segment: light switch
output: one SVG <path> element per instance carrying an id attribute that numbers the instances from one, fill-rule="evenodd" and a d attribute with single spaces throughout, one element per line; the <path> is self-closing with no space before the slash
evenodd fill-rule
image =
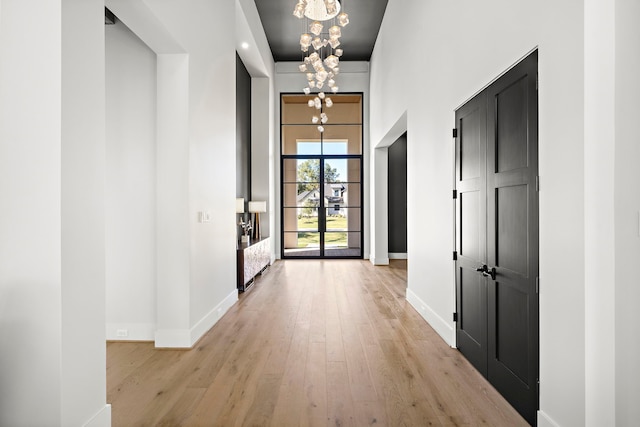
<path id="1" fill-rule="evenodd" d="M 207 211 L 199 211 L 198 214 L 199 222 L 202 223 L 207 223 L 211 221 L 211 212 Z"/>

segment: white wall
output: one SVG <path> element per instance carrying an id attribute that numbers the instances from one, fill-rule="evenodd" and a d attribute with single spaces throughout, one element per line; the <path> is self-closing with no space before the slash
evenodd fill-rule
<path id="1" fill-rule="evenodd" d="M 534 48 L 539 47 L 539 147 L 541 186 L 540 199 L 540 337 L 541 425 L 579 426 L 585 424 L 584 251 L 584 181 L 583 113 L 584 62 L 583 5 L 581 0 L 564 1 L 516 2 L 506 0 L 443 2 L 397 0 L 389 3 L 371 63 L 371 144 L 377 146 L 403 113 L 407 112 L 408 144 L 408 249 L 410 260 L 408 265 L 409 299 L 448 343 L 454 344 L 455 338 L 451 314 L 455 309 L 453 251 L 453 211 L 451 201 L 453 182 L 453 141 L 451 137 L 455 109 Z M 376 205 L 374 216 L 385 207 Z"/>
<path id="2" fill-rule="evenodd" d="M 0 192 L 2 199 L 0 212 L 0 373 L 0 425 L 27 426 L 44 426 L 48 423 L 59 424 L 61 419 L 61 317 L 61 124 L 61 2 L 45 0 L 27 3 L 19 0 L 1 0 L 0 5 Z M 34 15 L 33 8 L 37 8 L 41 13 Z"/>
<path id="3" fill-rule="evenodd" d="M 363 154 L 363 189 L 369 188 L 370 170 L 368 166 L 371 153 L 369 146 L 369 129 L 366 125 L 370 119 L 369 106 L 372 101 L 369 97 L 369 62 L 351 62 L 345 61 L 340 63 L 340 73 L 335 83 L 340 87 L 339 93 L 359 92 L 363 94 Z M 276 189 L 280 188 L 280 158 L 281 152 L 280 129 L 280 93 L 303 93 L 302 89 L 307 85 L 306 77 L 298 69 L 300 62 L 280 62 L 276 64 L 275 87 L 276 92 L 275 103 L 275 115 L 276 125 L 274 142 L 275 176 L 274 180 Z M 369 219 L 366 214 L 369 210 L 369 195 L 365 191 L 363 201 L 364 221 L 362 225 L 362 231 L 364 235 L 364 244 L 362 251 L 364 258 L 368 258 L 370 250 L 369 245 Z M 278 259 L 281 253 L 281 229 L 280 210 L 276 208 L 273 216 L 275 220 L 273 237 L 275 236 L 275 248 Z M 281 206 L 279 189 L 274 194 L 275 202 L 273 206 L 277 207 Z"/>
<path id="4" fill-rule="evenodd" d="M 110 425 L 110 408 L 106 403 L 104 325 L 104 71 L 103 4 L 99 1 L 33 1 L 1 0 L 0 24 L 0 163 L 2 206 L 0 219 L 0 424 L 16 426 L 97 425 Z"/>
<path id="5" fill-rule="evenodd" d="M 62 393 L 61 400 L 62 414 L 61 425 L 83 425 L 88 422 L 98 425 L 110 425 L 110 406 L 106 405 L 106 382 L 105 367 L 106 353 L 104 328 L 105 314 L 105 217 L 104 213 L 105 195 L 105 113 L 104 4 L 102 0 L 62 0 L 62 217 Z"/>
<path id="6" fill-rule="evenodd" d="M 637 18 L 640 14 L 640 3 L 634 0 L 616 0 L 615 19 L 615 37 L 616 43 L 615 56 L 615 105 L 616 111 L 615 126 L 615 301 L 616 425 L 625 427 L 636 425 L 640 417 L 640 374 L 638 374 L 637 363 L 640 358 L 640 336 L 637 331 L 637 326 L 640 322 L 640 312 L 637 308 L 637 303 L 640 299 L 640 289 L 638 277 L 638 261 L 640 257 L 640 169 L 637 164 L 640 157 L 640 137 L 637 131 L 636 121 L 640 114 L 640 105 L 637 98 L 640 93 L 640 47 L 640 27 L 637 23 Z"/>
<path id="7" fill-rule="evenodd" d="M 106 212 L 106 305 L 107 339 L 153 340 L 156 327 L 156 93 L 156 54 L 120 21 L 113 25 L 105 25 L 106 49 Z M 127 330 L 127 336 L 123 337 L 116 334 L 119 329 Z"/>
<path id="8" fill-rule="evenodd" d="M 585 307 L 585 420 L 587 426 L 616 425 L 615 403 L 616 399 L 616 357 L 615 310 L 616 280 L 615 261 L 616 257 L 615 238 L 615 159 L 616 143 L 615 126 L 616 68 L 615 23 L 615 1 L 584 0 L 584 50 L 585 54 L 584 73 L 584 224 L 585 251 L 584 255 L 585 273 L 584 279 Z M 612 286 L 602 286 L 609 282 Z"/>
<path id="9" fill-rule="evenodd" d="M 156 345 L 163 347 L 190 347 L 207 331 L 237 299 L 235 259 L 235 186 L 224 185 L 235 173 L 235 45 L 219 42 L 235 31 L 235 2 L 215 2 L 191 0 L 178 3 L 155 0 L 144 1 L 109 0 L 106 5 L 158 55 L 157 70 L 156 245 L 157 316 Z M 211 220 L 205 223 L 199 221 L 199 212 L 209 212 Z"/>
<path id="10" fill-rule="evenodd" d="M 218 42 L 234 32 L 235 4 L 230 1 L 213 3 L 193 0 L 188 2 L 173 3 L 159 2 L 155 11 L 160 19 L 189 54 L 189 170 L 190 274 L 190 326 L 195 334 L 192 341 L 200 337 L 226 310 L 237 299 L 236 280 L 236 268 L 235 185 L 222 185 L 235 175 L 235 45 Z M 204 224 L 197 221 L 198 211 L 211 211 L 211 222 Z"/>

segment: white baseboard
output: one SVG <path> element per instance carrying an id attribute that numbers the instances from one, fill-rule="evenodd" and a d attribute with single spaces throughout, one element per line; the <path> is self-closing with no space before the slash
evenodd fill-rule
<path id="1" fill-rule="evenodd" d="M 83 427 L 111 427 L 111 404 L 106 404 L 100 411 L 93 416 L 90 420 L 85 423 Z"/>
<path id="2" fill-rule="evenodd" d="M 192 348 L 195 343 L 210 329 L 215 325 L 218 321 L 238 299 L 238 293 L 235 289 L 190 329 L 171 329 L 157 330 L 155 333 L 155 348 L 181 348 L 185 349 Z"/>
<path id="3" fill-rule="evenodd" d="M 430 307 L 430 306 L 419 298 L 411 289 L 407 289 L 406 295 L 406 299 L 427 322 L 443 339 L 450 347 L 455 347 L 455 328 L 434 311 Z"/>
<path id="4" fill-rule="evenodd" d="M 406 253 L 389 253 L 388 255 L 389 259 L 401 259 L 403 260 L 408 259 L 408 254 Z"/>
<path id="5" fill-rule="evenodd" d="M 238 300 L 238 291 L 234 289 L 234 290 L 205 316 L 191 328 L 190 335 L 191 337 L 191 341 L 190 348 L 211 329 L 220 319 Z"/>
<path id="6" fill-rule="evenodd" d="M 155 336 L 156 324 L 152 323 L 106 323 L 106 339 L 110 341 L 153 341 Z M 122 335 L 126 332 L 126 336 Z"/>
<path id="7" fill-rule="evenodd" d="M 187 349 L 191 348 L 191 338 L 189 329 L 160 329 L 155 332 L 155 348 L 178 348 Z"/>
<path id="8" fill-rule="evenodd" d="M 389 263 L 389 258 L 380 258 L 370 257 L 369 259 L 372 264 L 375 265 L 388 265 Z"/>
<path id="9" fill-rule="evenodd" d="M 543 411 L 539 410 L 537 413 L 537 423 L 538 427 L 559 427 L 561 426 L 557 423 L 550 417 L 545 413 Z"/>

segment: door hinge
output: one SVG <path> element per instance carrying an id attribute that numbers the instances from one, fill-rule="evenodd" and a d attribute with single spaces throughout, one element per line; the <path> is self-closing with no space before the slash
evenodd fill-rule
<path id="1" fill-rule="evenodd" d="M 452 133 L 453 138 L 457 138 L 458 134 L 458 133 L 456 128 L 453 128 Z"/>
<path id="2" fill-rule="evenodd" d="M 537 294 L 539 294 L 539 277 L 536 277 L 535 288 L 536 295 Z"/>
<path id="3" fill-rule="evenodd" d="M 457 312 L 454 312 L 453 315 L 453 322 L 457 322 L 458 318 Z"/>
<path id="4" fill-rule="evenodd" d="M 540 74 L 536 73 L 536 90 L 539 90 L 539 75 Z"/>
<path id="5" fill-rule="evenodd" d="M 535 181 L 536 192 L 539 192 L 540 190 L 540 179 L 539 175 L 537 175 Z"/>
<path id="6" fill-rule="evenodd" d="M 457 259 L 457 251 L 454 251 L 453 254 L 453 260 L 456 261 Z"/>
<path id="7" fill-rule="evenodd" d="M 454 189 L 453 192 L 453 199 L 457 199 L 458 194 L 457 190 Z"/>

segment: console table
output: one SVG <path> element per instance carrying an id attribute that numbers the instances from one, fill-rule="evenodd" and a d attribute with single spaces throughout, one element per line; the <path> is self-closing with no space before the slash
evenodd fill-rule
<path id="1" fill-rule="evenodd" d="M 255 276 L 263 272 L 269 265 L 271 260 L 270 249 L 270 238 L 266 237 L 249 243 L 244 243 L 238 242 L 237 253 L 237 286 L 239 291 L 243 292 L 249 288 L 254 282 Z"/>

